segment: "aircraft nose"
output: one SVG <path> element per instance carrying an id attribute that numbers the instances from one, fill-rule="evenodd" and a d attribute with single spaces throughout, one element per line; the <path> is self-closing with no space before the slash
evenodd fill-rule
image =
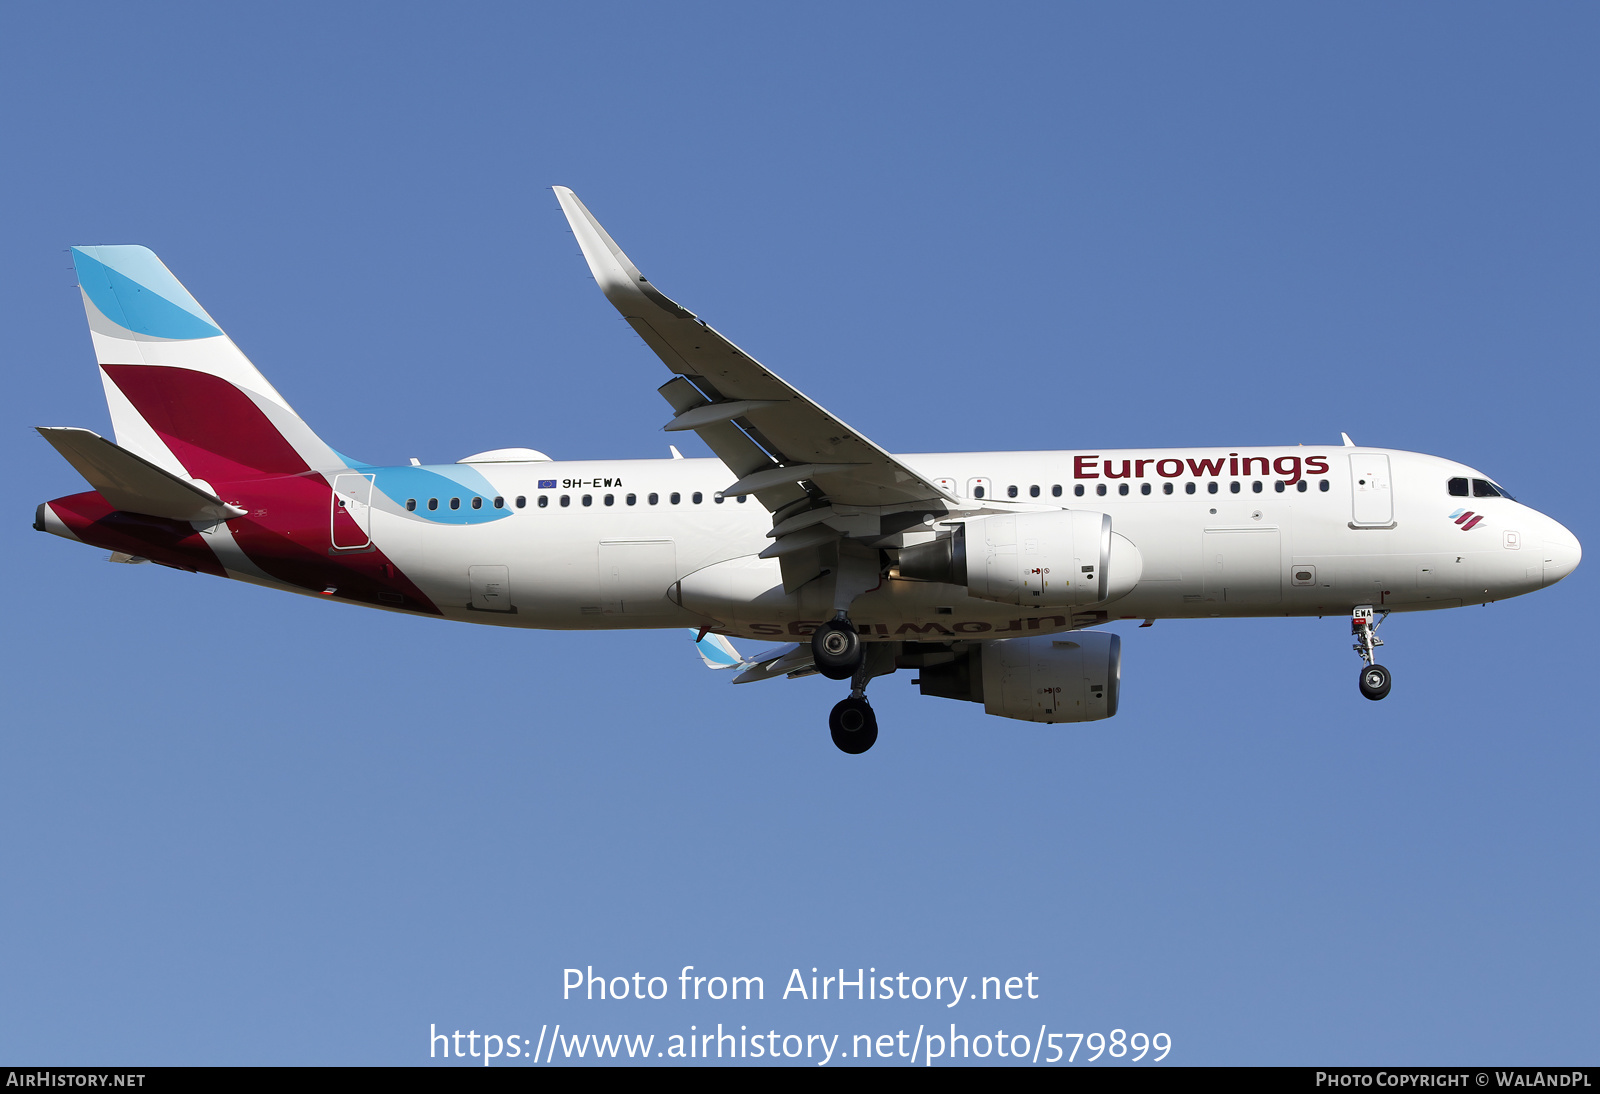
<path id="1" fill-rule="evenodd" d="M 1543 547 L 1543 584 L 1548 586 L 1562 579 L 1574 571 L 1581 560 L 1582 552 L 1580 543 L 1570 531 L 1552 519 L 1545 532 Z"/>

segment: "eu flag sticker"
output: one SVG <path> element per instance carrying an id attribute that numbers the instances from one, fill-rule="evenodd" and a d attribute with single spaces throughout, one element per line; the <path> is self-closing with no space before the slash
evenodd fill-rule
<path id="1" fill-rule="evenodd" d="M 552 479 L 548 480 L 542 479 L 538 481 L 538 489 L 555 489 L 557 486 L 557 481 Z"/>

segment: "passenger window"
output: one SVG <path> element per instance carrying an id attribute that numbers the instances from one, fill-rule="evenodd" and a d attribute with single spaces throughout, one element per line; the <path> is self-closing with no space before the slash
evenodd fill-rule
<path id="1" fill-rule="evenodd" d="M 1170 495 L 1174 493 L 1174 484 L 1170 482 L 1162 483 L 1163 494 Z"/>
<path id="2" fill-rule="evenodd" d="M 1237 481 L 1232 481 L 1230 484 L 1230 492 L 1236 494 L 1241 491 L 1241 484 Z"/>
<path id="3" fill-rule="evenodd" d="M 503 496 L 498 496 L 493 499 L 493 507 L 497 509 L 501 509 L 505 508 L 505 500 Z"/>
<path id="4" fill-rule="evenodd" d="M 538 498 L 538 507 L 543 508 L 548 506 L 548 496 L 544 495 L 540 495 Z M 518 502 L 520 508 L 523 499 L 519 497 Z"/>
<path id="5" fill-rule="evenodd" d="M 747 500 L 747 496 L 741 494 L 736 499 L 738 503 L 743 503 Z"/>
<path id="6" fill-rule="evenodd" d="M 1447 487 L 1449 496 L 1462 497 L 1469 497 L 1468 480 L 1463 477 L 1449 478 Z"/>
<path id="7" fill-rule="evenodd" d="M 1196 484 L 1192 481 L 1185 484 L 1185 490 L 1186 494 L 1192 495 L 1196 493 Z"/>
<path id="8" fill-rule="evenodd" d="M 471 502 L 471 506 L 474 510 L 478 510 L 482 508 L 482 497 L 474 497 Z"/>
<path id="9" fill-rule="evenodd" d="M 1085 489 L 1082 484 L 1076 484 L 1074 487 L 1074 495 L 1080 497 L 1084 495 Z"/>
<path id="10" fill-rule="evenodd" d="M 1129 484 L 1124 483 L 1119 484 L 1118 491 L 1119 495 L 1126 496 L 1129 494 Z"/>
<path id="11" fill-rule="evenodd" d="M 1007 487 L 1007 495 L 1011 498 L 1016 498 L 1018 495 L 1018 488 L 1014 485 Z"/>
<path id="12" fill-rule="evenodd" d="M 459 510 L 460 506 L 460 498 L 450 498 L 449 508 L 453 510 Z"/>
<path id="13" fill-rule="evenodd" d="M 1207 484 L 1207 489 L 1208 493 L 1215 494 L 1219 492 L 1219 485 L 1216 481 L 1212 481 Z"/>
<path id="14" fill-rule="evenodd" d="M 651 492 L 647 497 L 647 501 L 649 505 L 655 505 L 659 503 L 659 494 Z"/>
<path id="15" fill-rule="evenodd" d="M 518 509 L 526 507 L 526 496 L 517 496 L 515 504 Z M 541 495 L 541 505 L 544 505 L 544 500 Z"/>
<path id="16" fill-rule="evenodd" d="M 1261 481 L 1257 480 L 1252 482 L 1252 492 L 1257 493 L 1263 492 L 1263 485 Z"/>
<path id="17" fill-rule="evenodd" d="M 570 507 L 570 495 L 561 495 L 559 501 L 560 507 Z"/>
<path id="18" fill-rule="evenodd" d="M 1330 487 L 1329 480 L 1324 479 L 1319 481 L 1319 490 L 1323 492 L 1329 491 Z"/>
<path id="19" fill-rule="evenodd" d="M 1040 496 L 1040 487 L 1037 485 L 1032 485 L 1029 489 L 1029 495 L 1036 498 Z"/>
<path id="20" fill-rule="evenodd" d="M 1140 491 L 1142 495 L 1147 495 L 1151 494 L 1152 490 L 1151 484 L 1149 482 L 1141 484 Z"/>
<path id="21" fill-rule="evenodd" d="M 1061 485 L 1057 484 L 1052 486 L 1051 493 L 1053 497 L 1061 497 L 1063 492 Z"/>
<path id="22" fill-rule="evenodd" d="M 713 494 L 713 500 L 715 504 L 723 504 L 725 499 L 721 492 L 717 492 Z"/>
<path id="23" fill-rule="evenodd" d="M 417 506 L 416 499 L 407 499 L 406 506 L 407 511 L 415 511 Z"/>
<path id="24" fill-rule="evenodd" d="M 671 504 L 676 505 L 681 502 L 681 494 L 677 492 L 674 492 L 669 495 L 669 500 Z"/>
<path id="25" fill-rule="evenodd" d="M 629 506 L 634 506 L 637 502 L 637 494 L 630 493 L 625 496 L 625 503 Z"/>
<path id="26" fill-rule="evenodd" d="M 1096 489 L 1097 496 L 1105 496 L 1107 492 L 1107 488 L 1105 484 L 1097 484 Z"/>
<path id="27" fill-rule="evenodd" d="M 1308 488 L 1308 481 L 1303 479 L 1296 484 L 1296 488 L 1298 492 L 1306 492 Z"/>
<path id="28" fill-rule="evenodd" d="M 606 506 L 614 506 L 615 496 L 609 493 L 603 496 L 603 504 Z"/>
<path id="29" fill-rule="evenodd" d="M 1502 496 L 1500 491 L 1491 483 L 1482 479 L 1472 479 L 1473 496 L 1478 498 Z"/>
<path id="30" fill-rule="evenodd" d="M 438 506 L 438 498 L 430 498 L 427 503 L 427 507 L 430 511 L 437 510 Z"/>
<path id="31" fill-rule="evenodd" d="M 981 499 L 985 497 L 985 489 L 982 485 L 974 487 L 974 498 Z"/>
<path id="32" fill-rule="evenodd" d="M 1274 484 L 1274 488 L 1275 492 L 1281 493 L 1286 490 L 1286 483 L 1282 480 L 1277 480 Z"/>
<path id="33" fill-rule="evenodd" d="M 691 500 L 693 504 L 701 504 L 703 500 L 703 496 L 702 492 L 696 491 L 691 496 Z"/>
<path id="34" fill-rule="evenodd" d="M 581 497 L 581 504 L 586 507 L 592 506 L 593 499 L 592 495 L 586 494 Z"/>

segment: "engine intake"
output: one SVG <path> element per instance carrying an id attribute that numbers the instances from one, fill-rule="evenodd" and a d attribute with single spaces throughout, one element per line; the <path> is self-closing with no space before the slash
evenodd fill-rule
<path id="1" fill-rule="evenodd" d="M 1014 719 L 1046 723 L 1086 722 L 1115 716 L 1120 698 L 1120 637 L 1114 633 L 1072 632 L 1070 636 L 1041 636 L 987 641 L 975 645 L 957 660 L 920 669 L 918 684 L 923 695 L 983 703 L 988 714 Z"/>
<path id="2" fill-rule="evenodd" d="M 964 586 L 973 597 L 1009 604 L 1046 607 L 1082 606 L 1115 600 L 1133 590 L 1142 574 L 1142 558 L 1134 545 L 1113 530 L 1109 514 L 1066 509 L 1059 512 L 1005 514 L 965 520 L 931 542 L 901 549 L 898 572 L 904 578 Z"/>

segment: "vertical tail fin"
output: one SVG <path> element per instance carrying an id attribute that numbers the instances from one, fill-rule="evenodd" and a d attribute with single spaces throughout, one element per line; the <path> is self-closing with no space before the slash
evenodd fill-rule
<path id="1" fill-rule="evenodd" d="M 151 250 L 138 246 L 73 247 L 72 254 L 118 444 L 173 474 L 212 482 L 233 481 L 347 466 L 345 460 L 320 440 Z"/>

